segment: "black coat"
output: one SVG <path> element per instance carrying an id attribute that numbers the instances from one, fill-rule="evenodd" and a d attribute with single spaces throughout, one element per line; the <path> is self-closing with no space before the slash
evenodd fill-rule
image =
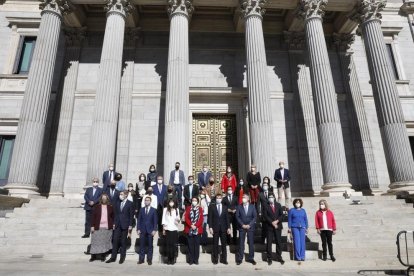
<path id="1" fill-rule="evenodd" d="M 227 206 L 222 202 L 221 206 L 222 210 L 221 211 L 221 215 L 219 215 L 216 204 L 210 204 L 209 208 L 208 217 L 208 222 L 209 228 L 212 228 L 214 232 L 223 231 L 227 231 L 230 227 L 228 210 Z"/>
<path id="2" fill-rule="evenodd" d="M 267 204 L 264 209 L 264 222 L 269 226 L 273 228 L 272 222 L 276 220 L 278 220 L 278 229 L 283 229 L 282 220 L 283 216 L 283 212 L 282 207 L 279 203 L 275 201 L 274 204 L 275 208 L 275 212 L 273 212 L 271 207 L 270 204 Z"/>

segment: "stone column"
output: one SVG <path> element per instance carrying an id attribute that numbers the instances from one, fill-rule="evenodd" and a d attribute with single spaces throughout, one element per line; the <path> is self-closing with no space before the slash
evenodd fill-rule
<path id="1" fill-rule="evenodd" d="M 108 164 L 114 162 L 115 156 L 117 135 L 119 103 L 120 99 L 121 79 L 122 68 L 125 25 L 125 20 L 127 15 L 133 8 L 127 0 L 107 0 L 107 18 L 103 44 L 96 92 L 94 113 L 91 131 L 87 178 L 86 182 L 89 183 L 93 177 L 101 177 L 103 171 L 107 168 Z M 118 169 L 123 170 L 123 168 Z"/>
<path id="2" fill-rule="evenodd" d="M 352 190 L 348 178 L 346 158 L 343 138 L 336 95 L 323 28 L 322 23 L 322 19 L 327 2 L 327 0 L 300 0 L 298 10 L 298 16 L 305 20 L 305 32 L 309 58 L 315 112 L 319 138 L 324 181 L 322 194 L 333 195 L 341 195 L 346 190 Z"/>
<path id="3" fill-rule="evenodd" d="M 350 49 L 350 45 L 354 42 L 355 36 L 354 34 L 334 34 L 334 44 L 336 45 L 340 60 L 343 77 L 344 87 L 347 94 L 347 102 L 350 110 L 352 125 L 352 132 L 354 151 L 356 162 L 357 175 L 361 183 L 360 188 L 364 192 L 378 195 L 382 193 L 379 187 L 378 179 L 374 157 L 373 149 L 368 124 L 368 120 L 365 111 L 364 101 L 358 79 L 352 51 Z"/>
<path id="4" fill-rule="evenodd" d="M 393 75 L 390 62 L 387 56 L 386 46 L 381 28 L 381 16 L 380 12 L 386 5 L 386 0 L 365 0 L 360 3 L 351 16 L 351 19 L 359 22 L 367 56 L 373 91 L 373 94 L 387 162 L 388 170 L 391 181 L 389 193 L 414 193 L 414 161 L 411 151 L 402 108 L 394 76 Z"/>
<path id="5" fill-rule="evenodd" d="M 271 103 L 269 90 L 266 54 L 263 32 L 262 22 L 265 11 L 264 7 L 267 2 L 264 0 L 241 0 L 241 15 L 245 22 L 246 65 L 247 69 L 248 101 L 251 154 L 252 163 L 256 164 L 262 176 L 269 176 L 272 180 L 276 163 L 274 145 L 274 137 L 273 133 Z"/>
<path id="6" fill-rule="evenodd" d="M 76 85 L 77 83 L 81 45 L 85 37 L 85 28 L 66 28 L 64 30 L 66 37 L 66 45 L 65 60 L 64 64 L 65 68 L 63 80 L 63 86 L 62 90 L 60 110 L 58 111 L 59 115 L 58 129 L 57 134 L 55 152 L 53 163 L 53 168 L 51 180 L 49 196 L 64 196 L 64 183 L 67 157 L 69 145 L 75 98 Z"/>
<path id="7" fill-rule="evenodd" d="M 170 170 L 173 169 L 176 161 L 180 162 L 182 170 L 187 174 L 191 170 L 188 166 L 189 152 L 189 76 L 189 43 L 188 38 L 189 20 L 193 12 L 192 0 L 171 0 L 167 2 L 169 6 L 168 11 L 170 19 L 170 31 L 168 61 L 165 114 L 164 158 L 164 175 L 168 177 Z"/>
<path id="8" fill-rule="evenodd" d="M 40 5 L 41 13 L 41 21 L 38 34 L 36 46 L 34 52 L 20 114 L 16 139 L 13 152 L 8 183 L 5 188 L 8 189 L 11 195 L 28 196 L 32 194 L 37 194 L 38 188 L 36 185 L 42 152 L 42 145 L 45 131 L 46 117 L 47 117 L 57 50 L 63 15 L 69 12 L 69 3 L 64 0 L 43 0 Z"/>
<path id="9" fill-rule="evenodd" d="M 285 32 L 285 39 L 288 45 L 288 51 L 289 55 L 293 90 L 296 102 L 295 115 L 298 127 L 297 128 L 298 145 L 300 157 L 301 174 L 302 190 L 302 194 L 311 196 L 319 194 L 323 183 L 323 176 L 321 162 L 320 151 L 314 106 L 312 100 L 312 90 L 310 80 L 309 71 L 304 57 L 305 47 L 305 34 L 302 32 Z"/>

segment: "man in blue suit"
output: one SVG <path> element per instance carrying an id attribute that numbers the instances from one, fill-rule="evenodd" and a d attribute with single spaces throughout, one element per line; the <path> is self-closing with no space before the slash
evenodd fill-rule
<path id="1" fill-rule="evenodd" d="M 147 196 L 145 199 L 145 207 L 141 208 L 138 216 L 137 227 L 137 233 L 140 237 L 140 241 L 139 258 L 138 264 L 144 263 L 146 247 L 145 248 L 146 242 L 148 247 L 147 254 L 147 259 L 148 265 L 152 265 L 153 249 L 153 238 L 156 232 L 158 224 L 158 217 L 156 209 L 151 207 L 151 197 Z"/>
<path id="2" fill-rule="evenodd" d="M 212 175 L 210 171 L 209 172 L 208 167 L 207 165 L 203 165 L 203 169 L 202 170 L 198 175 L 198 184 L 200 188 L 200 189 L 204 189 L 209 183 L 209 179 Z"/>
<path id="3" fill-rule="evenodd" d="M 178 199 L 179 203 L 179 208 L 182 209 L 182 204 L 183 204 L 182 200 L 182 196 L 183 188 L 185 184 L 185 177 L 184 173 L 180 168 L 180 162 L 176 162 L 175 166 L 175 170 L 170 171 L 170 177 L 168 185 L 173 185 L 177 194 Z"/>
<path id="4" fill-rule="evenodd" d="M 162 224 L 161 226 L 162 219 L 164 199 L 167 193 L 167 187 L 163 182 L 163 177 L 161 176 L 157 176 L 157 182 L 156 184 L 152 186 L 153 190 L 153 194 L 157 197 L 157 201 L 158 205 L 157 204 L 158 224 L 158 230 L 162 232 Z"/>
<path id="5" fill-rule="evenodd" d="M 112 254 L 110 259 L 106 263 L 116 262 L 116 260 L 119 248 L 120 248 L 120 255 L 121 255 L 119 263 L 122 264 L 125 260 L 126 254 L 127 238 L 131 235 L 133 219 L 135 209 L 132 202 L 127 199 L 128 191 L 121 191 L 119 194 L 119 200 L 114 205 L 115 216 L 113 228 L 114 228 L 113 241 Z"/>
<path id="6" fill-rule="evenodd" d="M 254 258 L 254 239 L 255 225 L 257 217 L 257 213 L 256 209 L 254 205 L 249 203 L 249 195 L 244 194 L 242 200 L 243 203 L 237 207 L 236 216 L 237 221 L 239 226 L 239 238 L 240 236 L 239 245 L 239 250 L 236 259 L 236 264 L 239 265 L 241 264 L 244 256 L 244 247 L 246 235 L 248 240 L 249 248 L 249 255 L 246 261 L 256 265 Z"/>
<path id="7" fill-rule="evenodd" d="M 118 173 L 114 171 L 114 164 L 110 163 L 108 167 L 108 170 L 103 173 L 102 180 L 103 186 L 103 190 L 105 193 L 108 189 L 110 185 L 112 180 L 114 180 L 115 175 Z"/>
<path id="8" fill-rule="evenodd" d="M 100 197 L 102 193 L 102 188 L 99 187 L 99 179 L 97 178 L 93 178 L 93 186 L 86 189 L 84 196 L 85 204 L 84 203 L 85 217 L 85 229 L 84 234 L 81 238 L 89 238 L 90 236 L 92 212 L 93 207 L 99 202 Z"/>
<path id="9" fill-rule="evenodd" d="M 289 170 L 284 167 L 285 163 L 281 161 L 280 163 L 279 161 L 279 168 L 275 170 L 274 179 L 277 183 L 278 197 L 278 201 L 280 204 L 283 197 L 284 196 L 285 198 L 285 209 L 288 209 L 290 200 L 290 187 L 289 182 L 291 178 L 290 175 Z"/>

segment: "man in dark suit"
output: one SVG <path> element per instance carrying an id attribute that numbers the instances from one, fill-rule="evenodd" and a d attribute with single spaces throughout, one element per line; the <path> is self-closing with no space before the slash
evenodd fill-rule
<path id="1" fill-rule="evenodd" d="M 119 195 L 119 199 L 114 206 L 115 215 L 114 226 L 113 242 L 112 253 L 111 257 L 106 263 L 116 262 L 117 254 L 120 247 L 120 259 L 119 263 L 121 264 L 125 261 L 126 253 L 127 239 L 131 234 L 133 221 L 134 211 L 134 207 L 132 202 L 127 199 L 128 191 L 121 191 Z"/>
<path id="2" fill-rule="evenodd" d="M 110 202 L 113 206 L 119 201 L 119 197 L 120 193 L 116 188 L 116 180 L 111 180 L 111 182 L 106 191 L 104 190 L 103 192 L 107 194 L 108 194 Z"/>
<path id="3" fill-rule="evenodd" d="M 233 189 L 230 185 L 227 190 L 227 194 L 223 199 L 223 204 L 227 206 L 229 215 L 229 222 L 231 226 L 233 234 L 233 244 L 236 244 L 237 240 L 237 236 L 238 224 L 236 217 L 236 211 L 239 204 L 238 203 L 238 197 L 234 193 Z M 228 238 L 228 242 L 230 243 L 230 233 L 227 238 Z"/>
<path id="4" fill-rule="evenodd" d="M 283 215 L 282 206 L 277 202 L 276 202 L 274 194 L 269 194 L 268 200 L 269 204 L 266 204 L 264 210 L 264 223 L 267 227 L 267 261 L 270 266 L 272 263 L 272 248 L 273 240 L 275 240 L 276 246 L 277 261 L 284 265 L 284 260 L 282 259 L 281 242 L 281 236 L 283 227 L 282 223 L 282 219 Z"/>
<path id="5" fill-rule="evenodd" d="M 115 175 L 117 174 L 114 170 L 114 166 L 112 163 L 108 165 L 108 170 L 103 173 L 102 180 L 103 186 L 103 190 L 105 193 L 108 189 L 110 185 L 112 180 L 114 180 Z"/>
<path id="6" fill-rule="evenodd" d="M 194 184 L 194 178 L 193 176 L 189 176 L 188 179 L 188 183 L 184 188 L 184 203 L 186 207 L 191 205 L 192 198 L 194 197 L 198 197 L 199 193 L 199 188 L 198 186 Z"/>
<path id="7" fill-rule="evenodd" d="M 250 198 L 248 194 L 243 194 L 242 204 L 238 206 L 236 213 L 236 218 L 239 225 L 239 247 L 237 256 L 236 260 L 236 264 L 239 265 L 241 264 L 244 256 L 244 247 L 246 235 L 248 240 L 249 248 L 249 253 L 248 258 L 246 261 L 256 265 L 254 258 L 254 239 L 255 225 L 257 217 L 257 213 L 256 209 L 254 205 L 249 203 Z"/>
<path id="8" fill-rule="evenodd" d="M 167 193 L 167 187 L 163 182 L 163 177 L 159 175 L 158 177 L 157 175 L 157 182 L 156 184 L 152 186 L 153 190 L 153 194 L 157 197 L 157 202 L 158 226 L 158 230 L 162 232 L 162 223 L 161 225 L 164 205 L 164 200 Z"/>
<path id="9" fill-rule="evenodd" d="M 288 208 L 290 200 L 290 187 L 289 183 L 290 179 L 291 179 L 290 174 L 288 169 L 284 168 L 284 162 L 280 161 L 282 162 L 279 162 L 279 168 L 275 170 L 274 179 L 277 183 L 278 195 L 278 202 L 281 202 L 283 195 L 285 198 L 285 208 Z"/>
<path id="10" fill-rule="evenodd" d="M 175 166 L 175 170 L 170 171 L 170 177 L 168 185 L 173 185 L 177 194 L 178 199 L 179 203 L 179 208 L 182 209 L 182 203 L 183 205 L 182 198 L 183 187 L 185 184 L 185 177 L 184 173 L 180 168 L 180 162 L 176 162 Z"/>
<path id="11" fill-rule="evenodd" d="M 272 187 L 269 187 L 269 181 L 270 180 L 265 177 L 263 181 L 262 187 L 262 191 L 259 194 L 260 212 L 260 220 L 262 223 L 262 227 L 261 229 L 262 231 L 261 236 L 263 244 L 267 235 L 266 232 L 266 227 L 267 227 L 266 223 L 263 223 L 264 221 L 264 211 L 268 202 L 268 197 L 270 193 L 274 193 Z"/>
<path id="12" fill-rule="evenodd" d="M 99 187 L 99 179 L 97 178 L 93 178 L 93 186 L 86 189 L 84 196 L 85 204 L 84 203 L 85 217 L 85 225 L 84 234 L 81 238 L 89 238 L 90 236 L 92 212 L 93 207 L 99 202 L 100 197 L 102 193 L 102 188 Z"/>
<path id="13" fill-rule="evenodd" d="M 157 210 L 151 207 L 151 197 L 147 196 L 145 199 L 145 207 L 140 210 L 137 222 L 137 233 L 140 237 L 140 241 L 139 258 L 138 264 L 144 263 L 145 256 L 146 242 L 148 247 L 147 254 L 147 259 L 148 265 L 152 265 L 153 249 L 153 237 L 156 232 L 158 223 L 158 219 Z"/>
<path id="14" fill-rule="evenodd" d="M 208 167 L 207 165 L 203 165 L 203 169 L 202 170 L 198 175 L 198 184 L 200 188 L 200 189 L 204 189 L 209 183 L 209 179 L 212 175 L 210 171 L 209 172 Z"/>
<path id="15" fill-rule="evenodd" d="M 219 237 L 221 242 L 221 253 L 220 262 L 226 265 L 228 264 L 227 259 L 227 248 L 226 250 L 227 242 L 227 236 L 230 232 L 230 228 L 229 219 L 228 209 L 226 205 L 221 202 L 223 198 L 222 194 L 217 194 L 215 204 L 211 204 L 209 207 L 208 218 L 208 223 L 210 232 L 213 236 L 213 249 L 212 260 L 213 264 L 218 264 L 219 242 Z"/>

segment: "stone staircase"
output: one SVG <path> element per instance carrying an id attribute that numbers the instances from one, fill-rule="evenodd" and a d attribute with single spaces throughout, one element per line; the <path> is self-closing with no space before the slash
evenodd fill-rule
<path id="1" fill-rule="evenodd" d="M 328 202 L 336 217 L 338 228 L 337 233 L 333 239 L 335 255 L 337 259 L 336 266 L 348 266 L 364 268 L 402 268 L 397 258 L 396 236 L 400 230 L 414 230 L 414 209 L 412 204 L 408 204 L 403 200 L 398 200 L 391 196 L 382 196 L 378 197 L 359 197 L 348 200 L 341 198 L 327 198 Z M 5 218 L 0 218 L 0 256 L 10 258 L 32 258 L 85 260 L 89 258 L 83 254 L 89 243 L 89 239 L 81 239 L 84 225 L 84 212 L 81 206 L 82 199 L 33 199 L 19 208 L 15 208 L 13 213 L 7 213 Z M 310 225 L 308 240 L 307 263 L 319 263 L 317 249 L 321 250 L 320 239 L 314 227 L 314 214 L 320 198 L 303 198 Z M 284 223 L 284 231 L 283 258 L 287 261 L 285 265 L 292 263 L 286 242 L 287 223 Z M 211 246 L 207 246 L 200 257 L 200 264 L 211 264 Z M 264 254 L 265 247 L 258 238 L 255 247 L 256 254 L 255 259 L 260 263 Z M 127 260 L 137 260 L 134 244 L 137 237 L 135 230 L 132 237 L 133 245 L 128 251 Z M 186 250 L 185 245 L 180 245 L 179 250 L 177 264 L 184 264 L 186 260 L 185 254 Z M 228 251 L 228 263 L 234 263 L 235 246 L 229 246 Z M 162 262 L 159 246 L 154 248 L 154 264 Z M 359 205 L 352 204 L 352 200 L 361 200 Z M 156 235 L 154 244 L 162 244 Z"/>

